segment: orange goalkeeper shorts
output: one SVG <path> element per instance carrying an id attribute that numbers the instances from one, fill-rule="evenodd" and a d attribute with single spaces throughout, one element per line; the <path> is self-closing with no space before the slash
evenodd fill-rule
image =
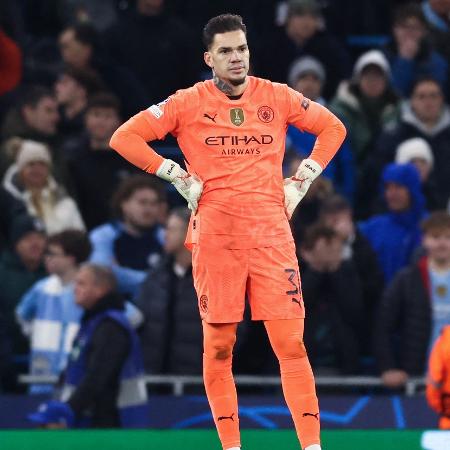
<path id="1" fill-rule="evenodd" d="M 293 241 L 278 246 L 248 249 L 227 249 L 197 244 L 193 246 L 193 270 L 194 282 L 197 293 L 201 318 L 209 323 L 234 323 L 242 320 L 245 307 L 245 298 L 247 293 L 251 310 L 252 320 L 266 320 L 304 318 L 305 313 L 302 295 L 298 264 Z"/>

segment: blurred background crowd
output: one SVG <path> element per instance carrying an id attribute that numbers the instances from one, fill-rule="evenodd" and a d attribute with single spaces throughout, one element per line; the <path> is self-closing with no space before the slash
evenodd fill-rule
<path id="1" fill-rule="evenodd" d="M 316 375 L 380 375 L 386 387 L 401 388 L 410 376 L 424 375 L 429 352 L 443 325 L 450 324 L 450 76 L 450 1 L 338 0 L 242 1 L 232 0 L 2 0 L 0 8 L 0 392 L 23 392 L 26 388 L 18 383 L 18 374 L 59 375 L 65 370 L 73 341 L 83 319 L 81 280 L 74 289 L 80 266 L 88 262 L 109 267 L 116 278 L 102 294 L 124 310 L 141 343 L 147 374 L 201 374 L 202 350 L 201 326 L 191 270 L 191 255 L 183 244 L 190 213 L 176 192 L 152 176 L 141 173 L 109 148 L 109 138 L 122 121 L 182 88 L 212 76 L 203 63 L 202 28 L 210 17 L 224 12 L 241 13 L 247 26 L 253 75 L 284 83 L 331 109 L 345 124 L 349 133 L 337 155 L 310 190 L 291 220 L 300 264 L 306 315 L 305 341 Z M 249 374 L 275 374 L 278 370 L 262 326 L 247 319 L 240 325 L 234 372 Z M 315 136 L 288 128 L 284 169 L 289 177 L 314 144 Z M 173 137 L 154 146 L 163 156 L 183 160 Z M 28 388 L 31 393 L 48 392 L 52 387 L 36 384 Z"/>

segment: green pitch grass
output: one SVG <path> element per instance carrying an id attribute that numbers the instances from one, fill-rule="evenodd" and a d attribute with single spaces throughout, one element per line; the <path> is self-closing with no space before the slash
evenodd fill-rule
<path id="1" fill-rule="evenodd" d="M 222 450 L 214 430 L 184 430 L 180 431 L 164 430 L 135 430 L 131 431 L 117 430 L 74 431 L 70 430 L 46 431 L 37 430 L 27 431 L 0 431 L 0 450 L 7 450 Z M 322 436 L 323 450 L 420 450 L 420 431 L 359 431 L 323 431 Z M 243 450 L 300 450 L 299 444 L 293 431 L 285 430 L 270 431 L 262 430 L 243 430 L 242 435 Z"/>

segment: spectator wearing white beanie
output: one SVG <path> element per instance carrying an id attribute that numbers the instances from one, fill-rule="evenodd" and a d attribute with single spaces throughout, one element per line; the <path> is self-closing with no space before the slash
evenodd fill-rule
<path id="1" fill-rule="evenodd" d="M 404 164 L 411 163 L 416 167 L 419 173 L 423 193 L 425 197 L 427 207 L 430 211 L 439 208 L 439 199 L 438 190 L 434 178 L 430 176 L 434 165 L 434 156 L 430 144 L 424 139 L 420 137 L 413 137 L 402 142 L 397 146 L 395 156 L 395 162 L 399 164 Z"/>
<path id="2" fill-rule="evenodd" d="M 24 202 L 30 215 L 38 218 L 44 223 L 47 234 L 53 234 L 69 228 L 84 229 L 84 224 L 77 206 L 74 200 L 68 196 L 63 186 L 56 183 L 51 174 L 52 161 L 51 154 L 47 146 L 41 143 L 29 140 L 23 140 L 19 147 L 15 162 L 6 172 L 3 181 L 3 186 L 16 198 Z"/>
<path id="3" fill-rule="evenodd" d="M 417 168 L 420 174 L 421 181 L 423 182 L 428 179 L 429 174 L 433 168 L 434 158 L 431 147 L 426 140 L 420 137 L 416 137 L 404 141 L 397 147 L 396 151 L 395 162 L 400 164 L 413 163 Z"/>

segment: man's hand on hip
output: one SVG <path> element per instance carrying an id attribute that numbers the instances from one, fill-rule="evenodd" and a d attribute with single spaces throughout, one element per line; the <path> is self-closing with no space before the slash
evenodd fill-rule
<path id="1" fill-rule="evenodd" d="M 305 159 L 300 164 L 294 176 L 284 180 L 284 187 L 285 201 L 284 201 L 286 213 L 289 219 L 291 218 L 294 211 L 298 204 L 303 198 L 314 180 L 321 174 L 322 170 L 321 166 L 315 161 L 311 159 Z"/>
<path id="2" fill-rule="evenodd" d="M 165 159 L 155 174 L 160 178 L 170 182 L 183 197 L 187 200 L 189 209 L 190 209 L 194 212 L 198 209 L 198 202 L 203 190 L 203 183 L 196 175 L 190 174 L 180 167 L 180 165 L 169 159 Z"/>

